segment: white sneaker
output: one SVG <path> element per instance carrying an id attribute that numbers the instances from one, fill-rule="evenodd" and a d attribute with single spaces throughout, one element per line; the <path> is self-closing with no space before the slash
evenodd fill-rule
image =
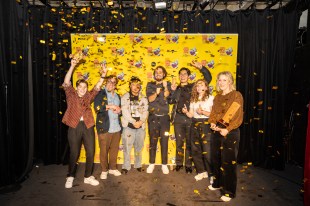
<path id="1" fill-rule="evenodd" d="M 100 176 L 100 179 L 107 179 L 108 172 L 102 172 Z"/>
<path id="2" fill-rule="evenodd" d="M 95 186 L 99 185 L 99 181 L 94 178 L 96 177 L 93 176 L 91 176 L 87 178 L 84 178 L 84 182 L 85 184 L 89 184 L 93 186 Z"/>
<path id="3" fill-rule="evenodd" d="M 109 174 L 111 174 L 115 176 L 119 176 L 122 174 L 117 170 L 109 170 Z"/>
<path id="4" fill-rule="evenodd" d="M 154 169 L 155 165 L 153 164 L 149 164 L 149 165 L 146 171 L 148 173 L 152 173 Z"/>
<path id="5" fill-rule="evenodd" d="M 213 190 L 212 191 L 220 189 L 221 188 L 215 188 L 211 185 L 208 186 L 209 190 Z"/>
<path id="6" fill-rule="evenodd" d="M 162 165 L 162 170 L 163 174 L 169 174 L 169 170 L 167 166 L 168 165 Z"/>
<path id="7" fill-rule="evenodd" d="M 73 184 L 74 177 L 67 177 L 66 179 L 65 188 L 72 188 Z"/>
<path id="8" fill-rule="evenodd" d="M 208 178 L 208 173 L 207 172 L 203 172 L 198 174 L 194 177 L 196 180 L 197 181 L 202 180 L 204 178 Z"/>
<path id="9" fill-rule="evenodd" d="M 223 197 L 222 195 L 220 199 L 225 202 L 228 202 L 232 199 L 230 197 L 226 196 L 223 195 Z"/>

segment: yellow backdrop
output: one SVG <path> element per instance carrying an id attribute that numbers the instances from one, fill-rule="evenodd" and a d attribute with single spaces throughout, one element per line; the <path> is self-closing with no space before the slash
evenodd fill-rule
<path id="1" fill-rule="evenodd" d="M 189 68 L 193 74 L 190 76 L 191 82 L 203 77 L 199 71 L 190 65 L 193 60 L 200 62 L 209 69 L 213 77 L 212 81 L 210 85 L 214 87 L 217 73 L 224 71 L 230 71 L 236 75 L 238 34 L 99 34 L 95 34 L 71 34 L 72 53 L 82 51 L 87 55 L 84 62 L 77 67 L 73 75 L 73 82 L 82 77 L 87 80 L 89 84 L 89 89 L 93 87 L 99 79 L 99 70 L 101 62 L 105 62 L 109 70 L 108 73 L 117 75 L 119 82 L 117 86 L 117 91 L 121 96 L 128 91 L 129 87 L 128 82 L 132 76 L 137 76 L 143 81 L 143 94 L 145 91 L 147 82 L 153 80 L 153 70 L 156 66 L 161 65 L 167 69 L 168 75 L 166 80 L 171 81 L 174 76 L 178 80 L 178 72 L 180 68 L 185 67 Z M 173 127 L 171 124 L 168 154 L 168 164 L 174 164 L 175 156 L 175 141 Z M 144 145 L 142 161 L 144 165 L 149 163 L 149 137 L 147 131 Z M 96 143 L 95 162 L 99 163 L 99 150 L 97 134 L 96 135 Z M 122 143 L 120 143 L 118 157 L 118 163 L 123 163 Z M 79 161 L 84 163 L 86 159 L 84 148 L 82 148 Z M 160 145 L 158 144 L 156 159 L 156 163 L 160 165 Z M 134 152 L 132 150 L 131 157 L 133 163 Z"/>

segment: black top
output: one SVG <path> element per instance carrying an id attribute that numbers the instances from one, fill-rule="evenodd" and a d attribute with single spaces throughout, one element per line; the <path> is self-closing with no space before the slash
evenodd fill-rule
<path id="1" fill-rule="evenodd" d="M 140 117 L 136 116 L 135 117 L 135 113 L 134 110 L 135 112 L 138 108 L 139 104 L 139 96 L 134 96 L 130 91 L 130 105 L 132 113 L 131 115 L 133 116 L 131 117 L 137 121 L 141 120 L 140 119 Z M 128 127 L 132 129 L 138 129 L 140 128 L 135 128 L 132 123 L 128 123 Z"/>
<path id="2" fill-rule="evenodd" d="M 146 90 L 146 94 L 148 98 L 155 93 L 157 88 L 161 88 L 161 92 L 160 93 L 153 102 L 149 102 L 149 109 L 148 109 L 150 114 L 163 115 L 168 115 L 169 111 L 169 107 L 167 99 L 167 97 L 164 97 L 164 88 L 162 83 L 158 84 L 155 83 L 157 82 L 148 82 Z M 171 83 L 169 82 L 167 82 L 167 87 L 170 93 L 171 93 Z"/>

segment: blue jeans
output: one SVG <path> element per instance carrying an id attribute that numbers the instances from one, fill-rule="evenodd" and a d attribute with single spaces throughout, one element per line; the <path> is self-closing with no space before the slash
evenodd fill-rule
<path id="1" fill-rule="evenodd" d="M 134 168 L 140 168 L 142 165 L 142 150 L 144 145 L 145 133 L 145 129 L 141 128 L 137 129 L 132 129 L 128 127 L 123 128 L 122 139 L 124 158 L 124 163 L 121 169 L 125 169 L 130 170 L 131 168 L 131 162 L 130 155 L 132 147 L 133 145 L 134 147 Z"/>

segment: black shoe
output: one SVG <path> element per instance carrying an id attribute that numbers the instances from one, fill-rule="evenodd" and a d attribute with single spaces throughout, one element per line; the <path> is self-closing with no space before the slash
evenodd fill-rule
<path id="1" fill-rule="evenodd" d="M 192 173 L 192 168 L 190 167 L 185 167 L 186 173 L 188 174 Z"/>
<path id="2" fill-rule="evenodd" d="M 183 167 L 182 165 L 177 165 L 175 169 L 177 172 L 181 170 Z"/>
<path id="3" fill-rule="evenodd" d="M 142 167 L 138 167 L 140 168 L 136 168 L 138 172 L 142 172 Z"/>
<path id="4" fill-rule="evenodd" d="M 126 169 L 122 169 L 121 172 L 123 174 L 127 174 L 128 172 L 128 170 Z"/>

